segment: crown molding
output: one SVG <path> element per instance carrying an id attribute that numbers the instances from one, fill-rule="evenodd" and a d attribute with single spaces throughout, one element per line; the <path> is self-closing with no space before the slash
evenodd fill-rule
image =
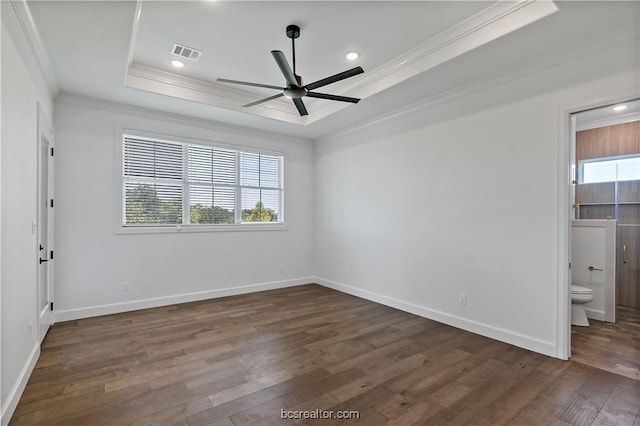
<path id="1" fill-rule="evenodd" d="M 311 139 L 278 133 L 252 129 L 248 127 L 232 125 L 231 124 L 163 111 L 95 98 L 66 92 L 62 92 L 54 100 L 56 104 L 61 104 L 90 109 L 112 112 L 118 114 L 143 118 L 169 123 L 186 126 L 193 126 L 202 129 L 212 130 L 218 132 L 245 136 L 258 139 L 268 139 L 273 141 L 277 141 L 290 143 L 307 144 L 312 143 Z"/>
<path id="2" fill-rule="evenodd" d="M 126 75 L 129 68 L 133 63 L 134 59 L 135 50 L 135 46 L 137 42 L 137 36 L 139 27 L 139 23 L 142 10 L 143 2 L 142 0 L 137 0 L 136 5 L 132 27 L 129 46 L 127 57 L 127 67 L 125 71 L 125 82 L 126 80 Z"/>
<path id="3" fill-rule="evenodd" d="M 255 93 L 233 88 L 228 85 L 195 79 L 138 64 L 133 63 L 128 68 L 124 86 L 192 101 L 242 112 L 249 112 L 259 116 L 270 118 L 294 124 L 305 125 L 308 117 L 300 117 L 297 112 L 287 100 L 275 100 L 266 105 L 256 105 L 249 110 L 241 106 L 256 99 Z"/>
<path id="4" fill-rule="evenodd" d="M 379 115 L 371 119 L 332 134 L 331 137 L 345 135 L 363 130 L 403 116 L 416 113 L 462 99 L 467 98 L 488 90 L 539 74 L 550 69 L 610 50 L 623 45 L 640 41 L 640 30 L 634 25 L 629 25 L 594 37 L 583 40 L 570 46 L 552 51 L 546 54 L 515 66 L 498 71 L 467 83 L 431 96 L 385 114 Z"/>
<path id="5" fill-rule="evenodd" d="M 370 72 L 353 84 L 344 89 L 345 95 L 366 98 L 435 67 L 496 39 L 558 11 L 553 1 L 545 0 L 525 0 L 523 1 L 500 1 L 482 10 L 469 18 L 429 39 Z M 338 111 L 327 107 L 315 113 L 310 122 L 316 121 Z"/>
<path id="6" fill-rule="evenodd" d="M 9 2 L 13 10 L 33 58 L 37 64 L 43 78 L 52 97 L 56 96 L 60 89 L 46 49 L 36 25 L 26 0 L 11 0 Z"/>
<path id="7" fill-rule="evenodd" d="M 557 11 L 557 7 L 551 0 L 522 0 L 520 1 L 499 1 L 443 32 L 420 44 L 372 71 L 368 72 L 341 91 L 342 95 L 363 98 L 370 97 L 403 81 L 426 71 Z M 305 126 L 316 122 L 349 106 L 348 104 L 336 102 L 327 103 L 315 102 L 313 114 L 305 117 L 300 117 L 287 100 L 273 101 L 247 109 L 241 106 L 256 99 L 255 93 L 229 87 L 225 85 L 193 79 L 134 63 L 135 37 L 138 22 L 136 17 L 129 54 L 130 60 L 125 81 L 126 86 L 260 116 Z"/>
<path id="8" fill-rule="evenodd" d="M 484 9 L 467 19 L 427 40 L 365 75 L 364 77 L 345 89 L 359 96 L 366 97 L 379 92 L 396 84 L 470 51 L 478 47 L 558 11 L 557 7 L 552 1 L 540 0 L 527 0 L 523 1 L 500 1 Z"/>

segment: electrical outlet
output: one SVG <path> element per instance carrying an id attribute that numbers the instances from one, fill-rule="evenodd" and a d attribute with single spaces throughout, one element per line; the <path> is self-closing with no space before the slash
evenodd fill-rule
<path id="1" fill-rule="evenodd" d="M 29 334 L 32 334 L 33 332 L 33 322 L 31 321 L 30 320 L 28 324 Z"/>
<path id="2" fill-rule="evenodd" d="M 130 282 L 128 281 L 123 281 L 122 286 L 122 290 L 123 292 L 127 292 L 130 291 Z"/>
<path id="3" fill-rule="evenodd" d="M 463 293 L 461 293 L 458 298 L 459 304 L 464 305 L 468 304 L 467 303 L 467 295 Z"/>

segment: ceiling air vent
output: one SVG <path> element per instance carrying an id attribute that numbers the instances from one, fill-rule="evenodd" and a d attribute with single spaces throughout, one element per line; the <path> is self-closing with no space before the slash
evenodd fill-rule
<path id="1" fill-rule="evenodd" d="M 198 61 L 202 53 L 202 51 L 195 49 L 182 45 L 175 43 L 171 51 L 172 54 L 195 61 Z"/>

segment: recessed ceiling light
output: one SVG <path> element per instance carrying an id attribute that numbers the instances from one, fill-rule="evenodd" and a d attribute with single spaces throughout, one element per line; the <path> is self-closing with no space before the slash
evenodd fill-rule
<path id="1" fill-rule="evenodd" d="M 627 105 L 618 105 L 611 108 L 615 111 L 621 111 L 627 108 Z"/>
<path id="2" fill-rule="evenodd" d="M 350 52 L 349 52 L 345 55 L 346 59 L 350 60 L 351 61 L 358 59 L 360 55 L 358 52 L 352 51 Z"/>
<path id="3" fill-rule="evenodd" d="M 171 63 L 175 68 L 182 68 L 184 67 L 184 63 L 178 60 L 172 60 Z"/>

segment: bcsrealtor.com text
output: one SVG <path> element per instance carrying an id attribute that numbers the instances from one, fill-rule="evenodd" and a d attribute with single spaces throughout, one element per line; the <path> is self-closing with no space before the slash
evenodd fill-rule
<path id="1" fill-rule="evenodd" d="M 359 419 L 360 415 L 359 411 L 351 410 L 338 411 L 317 409 L 313 410 L 289 410 L 281 409 L 281 418 L 284 419 Z"/>

